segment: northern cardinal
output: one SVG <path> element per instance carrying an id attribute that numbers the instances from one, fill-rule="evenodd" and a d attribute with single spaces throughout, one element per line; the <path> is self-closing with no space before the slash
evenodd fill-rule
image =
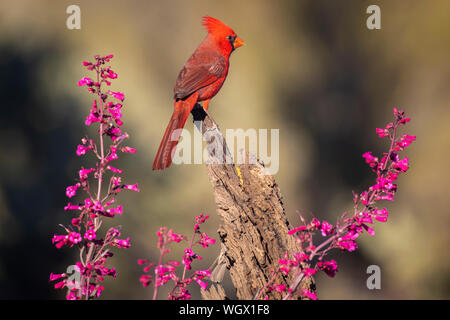
<path id="1" fill-rule="evenodd" d="M 181 134 L 181 130 L 176 130 L 183 128 L 190 113 L 197 102 L 203 101 L 203 108 L 207 110 L 210 101 L 218 92 L 222 86 L 228 74 L 230 54 L 237 48 L 245 44 L 236 34 L 232 29 L 217 19 L 207 16 L 203 17 L 202 24 L 206 27 L 208 34 L 188 60 L 179 74 L 174 89 L 174 111 L 165 132 L 153 164 L 153 170 L 162 170 L 168 168 L 172 163 L 172 158 L 179 140 Z"/>

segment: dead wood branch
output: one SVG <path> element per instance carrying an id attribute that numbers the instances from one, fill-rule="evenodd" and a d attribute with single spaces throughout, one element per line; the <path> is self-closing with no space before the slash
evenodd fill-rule
<path id="1" fill-rule="evenodd" d="M 234 165 L 232 158 L 225 141 L 215 121 L 198 105 L 192 112 L 195 121 L 202 121 L 201 131 L 207 143 L 207 148 L 210 152 L 210 161 L 206 165 L 208 176 L 213 188 L 217 211 L 222 221 L 218 231 L 222 245 L 222 251 L 220 256 L 213 267 L 213 276 L 220 281 L 226 266 L 229 271 L 238 299 L 253 299 L 259 290 L 264 287 L 272 276 L 272 271 L 278 267 L 278 260 L 283 258 L 286 252 L 294 253 L 299 251 L 294 238 L 288 234 L 289 224 L 287 220 L 280 190 L 273 177 L 263 173 L 264 167 L 260 162 Z M 202 294 L 204 299 L 225 299 L 225 293 L 221 285 L 217 284 L 207 292 Z M 279 275 L 274 283 L 290 285 L 292 278 Z M 313 285 L 311 280 L 306 280 L 299 286 L 310 289 Z M 268 296 L 272 299 L 281 299 L 282 295 L 274 291 Z M 244 157 L 249 160 L 248 154 Z"/>

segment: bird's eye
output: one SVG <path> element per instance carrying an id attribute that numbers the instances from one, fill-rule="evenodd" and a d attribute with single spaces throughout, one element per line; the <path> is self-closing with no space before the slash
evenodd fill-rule
<path id="1" fill-rule="evenodd" d="M 234 42 L 237 37 L 236 35 L 228 35 L 226 38 L 229 42 L 231 46 L 233 52 L 234 48 L 235 50 L 234 43 Z"/>

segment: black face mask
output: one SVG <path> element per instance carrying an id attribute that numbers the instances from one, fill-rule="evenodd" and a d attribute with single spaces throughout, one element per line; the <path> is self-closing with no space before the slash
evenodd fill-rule
<path id="1" fill-rule="evenodd" d="M 231 45 L 232 49 L 233 52 L 235 50 L 234 43 L 235 40 L 237 36 L 236 35 L 232 36 L 234 35 L 231 35 L 227 36 L 227 38 Z"/>

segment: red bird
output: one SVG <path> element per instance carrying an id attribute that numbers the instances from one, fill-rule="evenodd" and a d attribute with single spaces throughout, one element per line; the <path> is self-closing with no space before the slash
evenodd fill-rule
<path id="1" fill-rule="evenodd" d="M 230 54 L 237 48 L 245 44 L 236 34 L 232 29 L 217 19 L 208 16 L 203 18 L 202 23 L 206 28 L 208 32 L 206 37 L 188 60 L 178 76 L 174 89 L 174 111 L 165 132 L 153 164 L 153 170 L 162 170 L 168 168 L 172 163 L 172 158 L 179 140 L 181 134 L 181 130 L 176 130 L 183 128 L 190 113 L 197 102 L 203 101 L 203 108 L 207 110 L 210 101 L 218 92 L 222 86 L 228 74 Z"/>

